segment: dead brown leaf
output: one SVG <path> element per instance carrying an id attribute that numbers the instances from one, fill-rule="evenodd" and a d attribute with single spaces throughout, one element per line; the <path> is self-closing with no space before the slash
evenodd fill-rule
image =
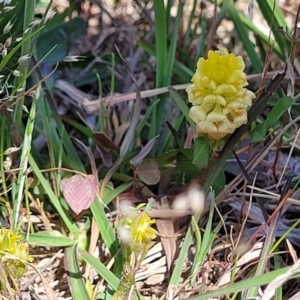
<path id="1" fill-rule="evenodd" d="M 177 248 L 176 247 L 176 238 L 174 237 L 175 233 L 173 220 L 172 219 L 168 220 L 164 219 L 157 219 L 156 222 L 157 229 L 160 234 L 164 236 L 170 236 L 168 237 L 161 237 L 161 240 L 166 257 L 167 263 L 167 267 L 168 271 L 170 271 L 174 260 Z M 161 202 L 160 207 L 163 209 L 167 209 L 169 208 L 168 201 L 167 197 L 165 196 L 161 198 Z"/>

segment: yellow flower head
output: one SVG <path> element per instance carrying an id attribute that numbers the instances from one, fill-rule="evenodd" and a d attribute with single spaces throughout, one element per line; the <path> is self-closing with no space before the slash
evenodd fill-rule
<path id="1" fill-rule="evenodd" d="M 124 299 L 129 292 L 134 282 L 134 274 L 139 268 L 142 261 L 145 257 L 148 251 L 153 244 L 152 240 L 156 238 L 157 234 L 156 230 L 150 226 L 155 223 L 155 220 L 150 218 L 147 213 L 144 211 L 135 210 L 131 215 L 120 220 L 118 228 L 118 234 L 122 247 L 124 260 L 122 276 L 119 287 L 113 296 L 113 300 Z"/>
<path id="2" fill-rule="evenodd" d="M 155 230 L 150 226 L 155 223 L 155 220 L 150 218 L 145 211 L 140 213 L 137 213 L 135 217 L 131 218 L 132 217 L 127 217 L 125 220 L 126 225 L 130 228 L 131 237 L 133 242 L 138 243 L 145 244 L 143 245 L 149 244 L 152 240 L 156 238 L 156 230 Z"/>
<path id="3" fill-rule="evenodd" d="M 245 65 L 241 56 L 236 56 L 232 53 L 228 54 L 226 50 L 208 51 L 208 59 L 199 58 L 196 72 L 192 78 L 192 84 L 186 88 L 189 100 L 193 105 L 190 110 L 189 116 L 196 124 L 196 134 L 206 134 L 210 139 L 217 140 L 222 138 L 228 134 L 233 133 L 235 129 L 247 123 L 247 113 L 246 109 L 251 105 L 255 95 L 250 91 L 245 88 L 248 84 L 244 71 Z"/>
<path id="4" fill-rule="evenodd" d="M 25 262 L 29 262 L 32 261 L 32 257 L 30 257 L 29 252 L 29 246 L 27 242 L 23 240 L 20 234 L 10 229 L 0 228 L 0 259 L 4 266 L 7 275 L 14 280 L 21 278 L 24 272 L 25 268 Z"/>
<path id="5" fill-rule="evenodd" d="M 132 216 L 126 217 L 120 221 L 118 228 L 118 232 L 119 238 L 123 248 L 124 256 L 128 259 L 132 254 L 136 257 L 137 261 L 141 259 L 146 255 L 148 250 L 152 244 L 152 240 L 156 238 L 157 234 L 156 230 L 150 226 L 155 223 L 155 220 L 149 217 L 146 212 L 135 211 Z"/>

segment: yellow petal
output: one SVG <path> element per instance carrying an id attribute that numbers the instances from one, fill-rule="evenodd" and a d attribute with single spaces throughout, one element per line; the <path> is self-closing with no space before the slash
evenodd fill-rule
<path id="1" fill-rule="evenodd" d="M 203 121 L 206 119 L 207 115 L 210 111 L 212 111 L 214 105 L 212 104 L 202 104 L 204 105 L 196 106 L 191 107 L 190 111 L 189 112 L 189 117 L 196 123 L 201 122 L 199 121 Z"/>
<path id="2" fill-rule="evenodd" d="M 215 88 L 214 93 L 218 94 L 235 93 L 237 92 L 237 89 L 233 86 L 235 85 L 229 84 L 221 84 L 219 85 Z"/>
<path id="3" fill-rule="evenodd" d="M 233 83 L 238 85 L 238 87 L 242 87 L 247 85 L 248 83 L 247 84 L 246 74 L 244 73 L 240 70 L 234 70 L 230 75 L 228 78 L 228 83 Z"/>
<path id="4" fill-rule="evenodd" d="M 197 122 L 196 129 L 196 133 L 201 134 L 201 133 L 208 134 L 217 133 L 217 127 L 215 123 L 206 121 L 202 121 L 198 123 Z"/>
<path id="5" fill-rule="evenodd" d="M 250 106 L 252 104 L 252 100 L 256 98 L 256 96 L 252 91 L 248 90 L 246 90 L 247 94 L 245 98 L 251 102 Z"/>
<path id="6" fill-rule="evenodd" d="M 186 89 L 186 93 L 187 91 L 189 101 L 192 102 L 194 101 L 194 96 L 193 91 L 194 93 L 195 86 L 196 85 L 193 84 L 189 85 Z"/>
<path id="7" fill-rule="evenodd" d="M 223 106 L 226 106 L 226 100 L 223 96 L 219 95 L 216 95 L 210 94 L 206 96 L 203 99 L 203 103 L 208 103 L 219 104 Z"/>
<path id="8" fill-rule="evenodd" d="M 237 110 L 236 112 L 235 110 L 234 117 L 234 123 L 240 124 L 239 126 L 243 124 L 246 124 L 248 120 L 247 119 L 247 112 L 244 110 Z"/>
<path id="9" fill-rule="evenodd" d="M 226 108 L 230 111 L 239 109 L 244 108 L 244 104 L 242 102 L 238 101 L 232 101 L 229 103 L 228 104 Z"/>
<path id="10" fill-rule="evenodd" d="M 220 122 L 225 120 L 226 118 L 227 117 L 223 114 L 223 110 L 220 105 L 216 104 L 214 110 L 210 113 L 209 113 L 207 117 L 207 121 L 212 122 Z"/>
<path id="11" fill-rule="evenodd" d="M 201 78 L 201 82 L 205 88 L 206 88 L 212 91 L 216 89 L 217 88 L 217 84 L 212 80 L 206 76 L 202 76 Z"/>
<path id="12" fill-rule="evenodd" d="M 234 132 L 237 127 L 227 119 L 225 120 L 218 125 L 218 132 L 224 136 L 228 134 L 230 134 Z"/>

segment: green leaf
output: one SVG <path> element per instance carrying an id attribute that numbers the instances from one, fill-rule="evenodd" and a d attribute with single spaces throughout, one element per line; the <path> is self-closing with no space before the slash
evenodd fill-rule
<path id="1" fill-rule="evenodd" d="M 153 158 L 149 157 L 146 157 L 137 167 L 135 172 L 141 181 L 148 185 L 154 185 L 158 183 L 160 181 L 161 175 L 157 161 Z"/>
<path id="2" fill-rule="evenodd" d="M 251 141 L 252 143 L 261 141 L 265 139 L 266 133 L 267 132 L 266 121 L 255 126 L 254 130 L 251 133 Z"/>
<path id="3" fill-rule="evenodd" d="M 193 161 L 192 159 L 193 164 L 197 166 L 198 168 L 202 168 L 206 166 L 207 166 L 208 163 L 211 155 L 211 148 L 208 139 L 202 136 L 196 138 L 193 148 Z"/>
<path id="4" fill-rule="evenodd" d="M 67 56 L 69 52 L 77 48 L 77 40 L 85 33 L 86 27 L 86 23 L 81 17 L 76 17 L 67 22 L 63 20 L 55 24 L 55 27 L 53 27 L 49 30 L 45 31 L 37 40 L 36 50 L 38 59 L 42 57 L 52 49 L 54 45 L 58 45 L 44 61 L 44 63 L 50 63 L 54 64 L 62 59 Z M 68 43 L 65 41 L 68 40 Z"/>
<path id="5" fill-rule="evenodd" d="M 212 186 L 216 196 L 217 195 L 224 189 L 224 188 L 226 181 L 225 174 L 222 170 L 222 172 L 220 172 L 215 181 L 216 182 L 213 182 Z"/>
<path id="6" fill-rule="evenodd" d="M 75 246 L 66 249 L 64 259 L 64 264 L 68 282 L 71 294 L 72 294 L 72 299 L 77 300 L 90 300 L 90 297 L 88 293 L 78 264 L 77 253 L 77 247 Z"/>
<path id="7" fill-rule="evenodd" d="M 268 129 L 275 125 L 279 119 L 291 106 L 294 102 L 294 100 L 290 97 L 284 96 L 278 100 L 272 109 L 268 114 L 265 122 L 266 122 L 267 129 Z"/>
<path id="8" fill-rule="evenodd" d="M 280 118 L 291 106 L 294 102 L 295 101 L 291 98 L 286 96 L 281 98 L 280 98 L 273 107 L 268 113 L 266 120 L 262 123 L 257 125 L 251 134 L 251 142 L 256 142 L 261 141 L 266 138 L 265 137 L 267 132 L 267 130 L 276 125 L 276 124 Z"/>
<path id="9" fill-rule="evenodd" d="M 175 150 L 171 150 L 160 155 L 156 160 L 160 167 L 164 166 L 173 162 L 177 159 L 178 153 L 181 151 L 178 149 L 173 149 Z"/>
<path id="10" fill-rule="evenodd" d="M 179 153 L 177 161 L 177 167 L 179 171 L 189 174 L 193 174 L 199 172 L 199 168 L 193 164 L 193 149 L 184 149 Z"/>

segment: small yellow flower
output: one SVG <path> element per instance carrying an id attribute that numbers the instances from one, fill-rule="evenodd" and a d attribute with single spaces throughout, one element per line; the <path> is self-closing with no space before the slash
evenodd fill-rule
<path id="1" fill-rule="evenodd" d="M 155 223 L 155 220 L 150 218 L 147 214 L 146 212 L 141 212 L 136 214 L 134 217 L 126 217 L 124 224 L 130 231 L 132 241 L 129 243 L 140 243 L 144 245 L 149 244 L 152 240 L 156 238 L 157 231 L 152 228 L 151 229 L 151 225 Z"/>
<path id="2" fill-rule="evenodd" d="M 141 212 L 143 213 L 138 214 L 133 223 L 132 222 L 131 231 L 133 240 L 146 244 L 150 242 L 154 239 L 156 238 L 156 230 L 155 230 L 150 226 L 155 223 L 155 220 L 150 218 L 147 214 L 146 212 Z"/>
<path id="3" fill-rule="evenodd" d="M 157 234 L 156 230 L 150 227 L 155 223 L 155 220 L 150 218 L 145 211 L 141 212 L 137 210 L 135 210 L 132 215 L 124 218 L 120 220 L 118 227 L 118 231 L 119 239 L 121 243 L 122 247 L 124 260 L 122 276 L 119 286 L 112 299 L 115 300 L 124 299 L 127 294 L 129 293 L 131 288 L 134 283 L 134 277 L 135 273 L 139 268 L 142 261 L 146 255 L 153 243 L 152 240 L 156 238 Z"/>
<path id="4" fill-rule="evenodd" d="M 207 135 L 209 139 L 217 140 L 222 138 L 228 134 L 232 133 L 240 126 L 247 123 L 247 109 L 251 104 L 256 95 L 245 88 L 248 84 L 244 71 L 245 65 L 241 56 L 236 56 L 232 53 L 228 54 L 226 50 L 209 51 L 207 59 L 201 58 L 198 60 L 196 72 L 192 78 L 192 84 L 186 88 L 189 100 L 193 105 L 190 110 L 189 116 L 196 124 L 196 133 Z"/>
<path id="5" fill-rule="evenodd" d="M 14 281 L 22 276 L 25 270 L 25 262 L 31 262 L 32 258 L 29 254 L 29 246 L 27 242 L 22 240 L 22 236 L 18 233 L 10 229 L 2 228 L 0 230 L 0 259 L 4 266 L 7 275 Z"/>

